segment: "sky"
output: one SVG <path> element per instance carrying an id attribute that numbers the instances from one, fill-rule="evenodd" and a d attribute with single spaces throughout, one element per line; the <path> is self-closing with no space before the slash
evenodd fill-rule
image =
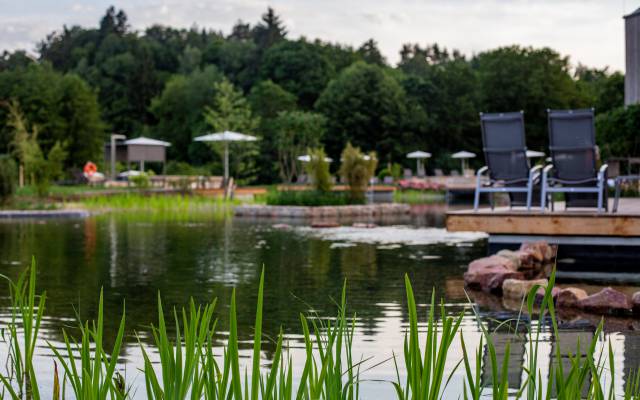
<path id="1" fill-rule="evenodd" d="M 383 54 L 393 65 L 400 59 L 398 53 L 403 43 L 437 43 L 450 49 L 455 48 L 468 55 L 501 46 L 515 44 L 538 47 L 547 46 L 569 56 L 573 65 L 580 63 L 593 67 L 624 71 L 624 24 L 622 16 L 640 7 L 640 0 L 380 0 L 150 0 L 0 0 L 0 52 L 4 50 L 25 49 L 33 53 L 37 42 L 64 25 L 96 26 L 108 6 L 112 4 L 125 10 L 134 29 L 141 30 L 153 23 L 187 28 L 195 25 L 228 33 L 238 19 L 255 24 L 268 6 L 273 7 L 285 23 L 291 39 L 301 36 L 356 46 L 371 38 L 377 41 Z"/>

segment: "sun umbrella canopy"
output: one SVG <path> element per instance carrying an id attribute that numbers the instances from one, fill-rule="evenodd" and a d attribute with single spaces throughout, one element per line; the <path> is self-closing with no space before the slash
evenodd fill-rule
<path id="1" fill-rule="evenodd" d="M 544 152 L 529 150 L 527 150 L 526 153 L 526 157 L 529 158 L 535 158 L 544 157 L 545 155 L 545 153 Z"/>
<path id="2" fill-rule="evenodd" d="M 310 162 L 311 160 L 311 156 L 307 154 L 305 155 L 304 155 L 297 157 L 298 160 L 302 162 Z M 325 156 L 324 161 L 329 163 L 333 161 L 330 157 L 326 157 Z"/>
<path id="3" fill-rule="evenodd" d="M 467 151 L 462 150 L 464 151 L 460 151 L 451 155 L 452 158 L 456 159 L 460 159 L 475 158 L 476 156 L 475 154 Z"/>
<path id="4" fill-rule="evenodd" d="M 224 180 L 225 186 L 229 181 L 229 142 L 252 142 L 258 139 L 254 136 L 230 131 L 218 132 L 196 137 L 192 140 L 203 142 L 224 142 Z"/>
<path id="5" fill-rule="evenodd" d="M 418 150 L 407 154 L 407 158 L 418 159 L 422 159 L 429 158 L 432 156 L 431 153 Z"/>
<path id="6" fill-rule="evenodd" d="M 168 147 L 172 145 L 168 142 L 163 141 L 149 138 L 142 136 L 134 139 L 126 140 L 124 143 L 127 145 L 131 145 L 154 146 L 161 146 Z"/>
<path id="7" fill-rule="evenodd" d="M 201 136 L 195 137 L 193 141 L 212 142 L 222 142 L 245 141 L 255 141 L 258 139 L 253 136 L 235 132 L 229 131 L 225 131 L 218 133 L 213 133 Z"/>

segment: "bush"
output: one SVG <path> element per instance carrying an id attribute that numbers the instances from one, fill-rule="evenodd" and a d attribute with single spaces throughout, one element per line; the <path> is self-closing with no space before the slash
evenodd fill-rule
<path id="1" fill-rule="evenodd" d="M 378 177 L 381 181 L 386 177 L 390 176 L 396 181 L 402 178 L 403 170 L 403 166 L 398 163 L 394 163 L 388 165 L 379 172 Z"/>
<path id="2" fill-rule="evenodd" d="M 0 203 L 4 203 L 12 197 L 15 192 L 16 174 L 16 165 L 13 159 L 7 155 L 0 155 Z"/>
<path id="3" fill-rule="evenodd" d="M 349 187 L 350 196 L 353 201 L 360 202 L 364 202 L 366 191 L 370 180 L 374 175 L 377 165 L 377 158 L 375 152 L 371 152 L 367 155 L 363 154 L 359 148 L 352 146 L 349 142 L 343 151 L 341 157 L 341 161 L 340 174 Z"/>
<path id="4" fill-rule="evenodd" d="M 277 191 L 273 190 L 268 192 L 266 198 L 267 205 L 298 206 L 327 206 L 344 205 L 361 204 L 365 201 L 353 200 L 347 193 L 341 192 L 325 192 L 305 190 L 303 191 Z"/>
<path id="5" fill-rule="evenodd" d="M 329 164 L 326 160 L 326 155 L 323 148 L 319 148 L 317 149 L 309 149 L 308 153 L 310 157 L 310 161 L 306 163 L 306 167 L 307 173 L 311 179 L 311 182 L 315 190 L 321 192 L 330 192 L 332 187 L 331 176 L 329 169 Z"/>
<path id="6" fill-rule="evenodd" d="M 148 188 L 149 188 L 151 184 L 150 177 L 151 173 L 142 172 L 138 175 L 132 176 L 129 177 L 129 181 L 137 188 L 143 189 Z"/>

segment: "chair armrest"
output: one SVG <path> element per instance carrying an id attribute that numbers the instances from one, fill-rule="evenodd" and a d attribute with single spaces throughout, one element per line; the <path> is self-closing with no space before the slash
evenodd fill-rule
<path id="1" fill-rule="evenodd" d="M 531 177 L 538 173 L 539 174 L 543 166 L 539 165 L 537 165 L 533 167 L 529 170 L 529 176 Z"/>
<path id="2" fill-rule="evenodd" d="M 608 169 L 608 164 L 603 164 L 600 168 L 598 172 L 598 178 L 599 180 L 603 180 Z"/>
<path id="3" fill-rule="evenodd" d="M 488 166 L 484 166 L 478 170 L 476 174 L 478 178 L 479 177 L 481 176 L 489 170 Z"/>

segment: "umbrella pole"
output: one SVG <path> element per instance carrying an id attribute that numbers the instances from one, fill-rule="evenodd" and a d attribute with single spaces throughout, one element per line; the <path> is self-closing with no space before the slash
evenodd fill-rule
<path id="1" fill-rule="evenodd" d="M 229 179 L 229 150 L 228 141 L 223 142 L 225 147 L 224 150 L 224 182 L 225 188 L 228 183 Z"/>

